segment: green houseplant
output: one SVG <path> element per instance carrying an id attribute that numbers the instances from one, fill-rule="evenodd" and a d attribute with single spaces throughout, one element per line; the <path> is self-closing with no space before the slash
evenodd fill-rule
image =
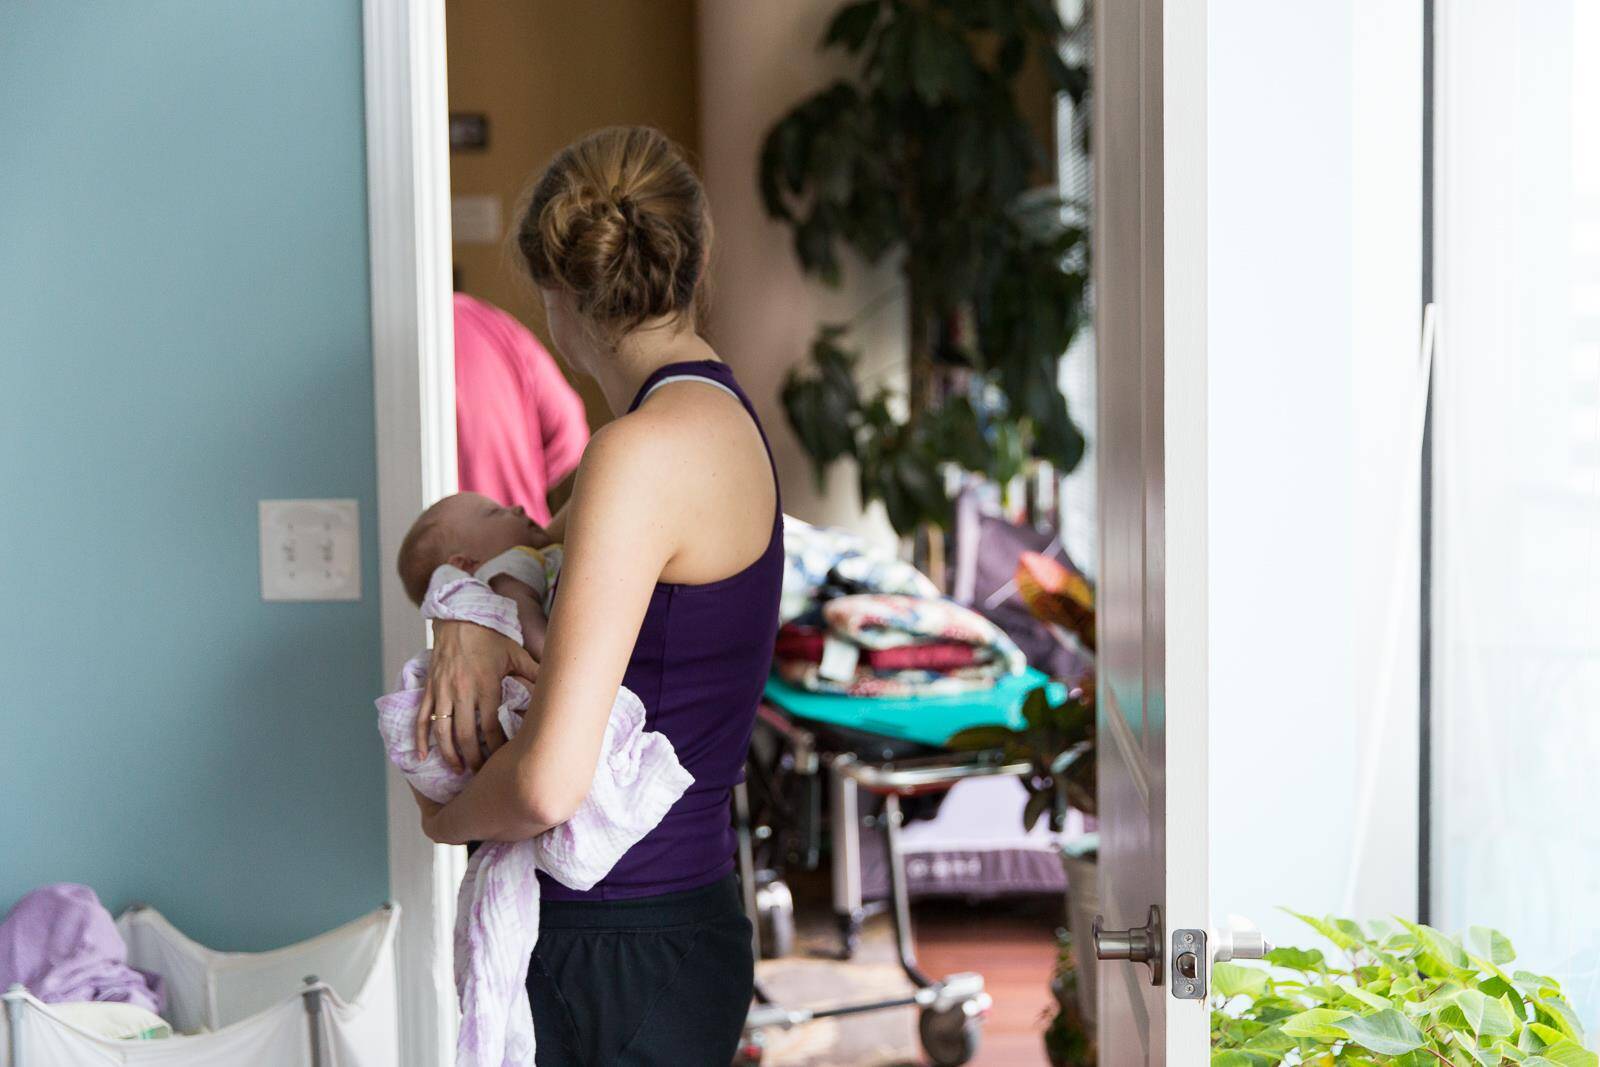
<path id="1" fill-rule="evenodd" d="M 1047 813 L 1052 830 L 1061 831 L 1069 806 L 1092 816 L 1096 810 L 1096 785 L 1093 743 L 1095 728 L 1095 701 L 1092 679 L 1067 689 L 1061 700 L 1052 700 L 1049 686 L 1040 686 L 1028 693 L 1022 708 L 1023 725 L 1016 730 L 1006 726 L 976 726 L 957 732 L 946 743 L 957 750 L 1000 750 L 1008 761 L 1027 761 L 1033 769 L 1021 781 L 1029 797 L 1023 816 L 1023 828 L 1028 831 Z"/>
<path id="2" fill-rule="evenodd" d="M 1058 930 L 1057 959 L 1050 983 L 1052 1005 L 1045 1011 L 1045 1029 L 1043 1037 L 1047 1057 L 1052 1067 L 1088 1067 L 1098 1061 L 1092 1024 L 1082 1010 L 1081 977 L 1077 969 L 1077 961 L 1070 934 Z"/>
<path id="3" fill-rule="evenodd" d="M 1065 32 L 1051 0 L 854 0 L 837 10 L 821 47 L 841 50 L 857 62 L 857 72 L 802 101 L 769 131 L 760 154 L 760 186 L 766 211 L 792 228 L 796 254 L 807 273 L 837 284 L 845 248 L 872 262 L 897 254 L 908 303 L 907 391 L 904 400 L 883 386 L 866 393 L 858 384 L 845 323 L 822 326 L 807 370 L 791 374 L 782 392 L 787 415 L 818 474 L 842 456 L 857 460 L 862 501 L 881 500 L 901 534 L 949 517 L 943 470 L 950 464 L 1006 483 L 1033 457 L 1050 460 L 1063 474 L 1079 463 L 1085 445 L 1056 384 L 1057 368 L 1083 317 L 1088 251 L 1082 205 L 1064 205 L 1053 193 L 1031 188 L 1048 160 L 1018 103 L 1020 83 L 1031 60 L 1052 90 L 1083 99 L 1087 70 L 1065 64 L 1057 50 Z"/>
<path id="4" fill-rule="evenodd" d="M 1485 1067 L 1508 1064 L 1569 1067 L 1596 1067 L 1598 1057 L 1585 1047 L 1582 1027 L 1556 980 L 1511 967 L 1516 957 L 1509 939 L 1495 930 L 1474 926 L 1459 940 L 1430 927 L 1402 920 L 1362 924 L 1339 918 L 1299 917 L 1344 955 L 1343 962 L 1330 961 L 1319 949 L 1279 948 L 1270 952 L 1262 966 L 1219 962 L 1212 970 L 1212 1067 L 1255 1067 L 1272 1064 Z"/>

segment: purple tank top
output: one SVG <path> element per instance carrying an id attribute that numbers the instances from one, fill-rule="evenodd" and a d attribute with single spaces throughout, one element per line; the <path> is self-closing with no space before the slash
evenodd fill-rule
<path id="1" fill-rule="evenodd" d="M 657 583 L 652 595 L 622 682 L 645 704 L 646 728 L 664 733 L 695 782 L 654 830 L 625 854 L 605 879 L 587 892 L 575 892 L 540 873 L 541 893 L 550 900 L 598 900 L 635 898 L 692 889 L 717 881 L 733 869 L 736 840 L 730 819 L 731 788 L 741 780 L 757 707 L 770 669 L 777 628 L 784 560 L 781 501 L 775 508 L 772 532 L 763 555 L 740 572 L 718 581 L 699 585 Z M 758 427 L 771 464 L 770 447 L 753 408 L 725 363 L 698 360 L 659 367 L 643 384 L 628 410 L 634 411 L 652 388 L 666 378 L 695 377 L 723 386 L 739 400 Z"/>

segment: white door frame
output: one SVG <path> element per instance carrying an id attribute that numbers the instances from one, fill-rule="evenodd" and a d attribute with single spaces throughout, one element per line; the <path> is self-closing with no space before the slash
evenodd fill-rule
<path id="1" fill-rule="evenodd" d="M 1210 924 L 1209 663 L 1209 446 L 1208 303 L 1209 299 L 1208 218 L 1208 0 L 1167 0 L 1162 5 L 1161 148 L 1164 518 L 1165 798 L 1169 828 L 1196 829 L 1167 837 L 1166 847 L 1166 913 L 1169 931 L 1187 927 L 1204 929 Z M 1208 1001 L 1168 1001 L 1166 1063 L 1175 1067 L 1200 1067 L 1210 1062 L 1210 1010 Z"/>
<path id="2" fill-rule="evenodd" d="M 426 627 L 391 566 L 406 531 L 423 506 L 454 490 L 457 478 L 444 6 L 440 0 L 363 0 L 367 180 L 378 502 L 379 584 L 383 674 L 386 683 L 427 640 Z M 403 779 L 390 767 L 386 781 L 390 896 L 401 908 L 398 953 L 400 1048 L 403 1067 L 436 1067 L 454 1061 L 457 1013 L 451 958 L 455 895 L 463 868 L 463 849 L 435 846 L 419 833 L 417 808 Z"/>

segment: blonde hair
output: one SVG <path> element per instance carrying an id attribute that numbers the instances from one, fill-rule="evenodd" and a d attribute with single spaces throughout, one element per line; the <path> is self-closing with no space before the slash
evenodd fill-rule
<path id="1" fill-rule="evenodd" d="M 579 313 L 614 339 L 649 320 L 669 316 L 697 316 L 703 270 L 712 235 L 703 186 L 679 149 L 660 131 L 643 125 L 598 129 L 565 148 L 552 159 L 534 186 L 518 229 L 517 244 L 534 283 L 572 293 Z"/>

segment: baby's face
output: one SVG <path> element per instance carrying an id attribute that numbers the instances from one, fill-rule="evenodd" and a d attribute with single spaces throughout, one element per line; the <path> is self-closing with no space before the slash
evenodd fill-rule
<path id="1" fill-rule="evenodd" d="M 460 493 L 442 500 L 435 507 L 435 517 L 441 528 L 452 558 L 464 557 L 473 569 L 516 546 L 539 546 L 546 541 L 541 527 L 528 517 L 521 506 L 508 508 L 487 497 L 472 493 Z"/>

